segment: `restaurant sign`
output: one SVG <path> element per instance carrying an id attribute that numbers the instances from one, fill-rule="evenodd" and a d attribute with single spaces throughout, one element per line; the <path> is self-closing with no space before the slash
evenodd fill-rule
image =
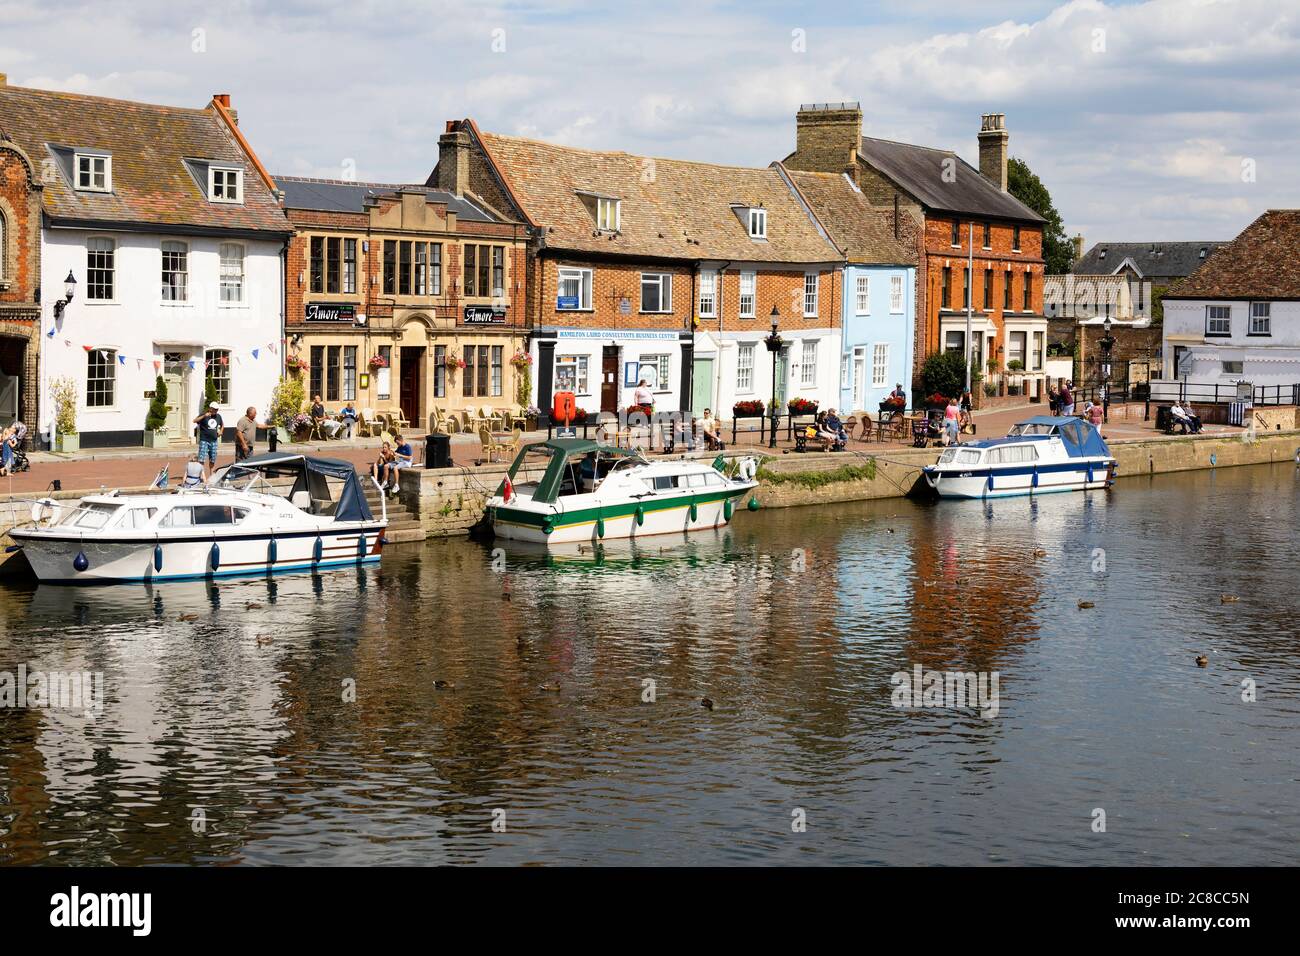
<path id="1" fill-rule="evenodd" d="M 506 318 L 506 311 L 505 307 L 487 306 L 464 306 L 464 321 L 466 325 L 494 325 L 505 324 Z"/>
<path id="2" fill-rule="evenodd" d="M 335 323 L 354 323 L 356 319 L 356 305 L 351 303 L 307 303 L 305 307 L 305 321 L 310 322 Z"/>

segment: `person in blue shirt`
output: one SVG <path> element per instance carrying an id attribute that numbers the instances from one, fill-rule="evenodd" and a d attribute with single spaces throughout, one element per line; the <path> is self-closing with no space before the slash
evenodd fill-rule
<path id="1" fill-rule="evenodd" d="M 394 434 L 394 460 L 388 465 L 386 473 L 391 484 L 390 490 L 392 495 L 396 496 L 398 489 L 398 474 L 401 468 L 412 466 L 414 454 L 412 447 L 401 434 Z"/>
<path id="2" fill-rule="evenodd" d="M 349 400 L 339 412 L 339 418 L 342 424 L 343 437 L 350 439 L 353 437 L 355 425 L 358 419 L 356 410 L 352 402 Z"/>

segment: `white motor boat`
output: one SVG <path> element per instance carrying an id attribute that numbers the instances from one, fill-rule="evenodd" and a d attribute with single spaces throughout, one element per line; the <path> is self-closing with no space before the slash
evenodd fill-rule
<path id="1" fill-rule="evenodd" d="M 113 491 L 85 496 L 74 507 L 46 498 L 33 505 L 33 523 L 9 531 L 41 582 L 67 584 L 164 581 L 312 569 L 379 562 L 387 523 L 385 503 L 380 519 L 373 516 L 352 463 L 293 454 L 270 453 L 249 458 L 216 471 L 209 486 L 126 495 Z"/>
<path id="2" fill-rule="evenodd" d="M 650 461 L 637 452 L 580 439 L 557 439 L 525 446 L 513 462 L 498 492 L 488 500 L 486 517 L 495 535 L 507 539 L 552 544 L 627 538 L 720 527 L 729 523 L 737 505 L 759 485 L 754 478 L 758 464 L 751 458 L 743 459 L 731 478 L 721 471 L 721 462 L 684 459 Z M 526 481 L 520 473 L 537 476 Z"/>
<path id="3" fill-rule="evenodd" d="M 1037 416 L 1013 426 L 1006 437 L 965 443 L 945 448 L 937 464 L 922 469 L 928 484 L 943 498 L 987 498 L 1106 488 L 1113 482 L 1117 464 L 1098 430 L 1089 423 L 1073 416 L 1059 417 Z"/>

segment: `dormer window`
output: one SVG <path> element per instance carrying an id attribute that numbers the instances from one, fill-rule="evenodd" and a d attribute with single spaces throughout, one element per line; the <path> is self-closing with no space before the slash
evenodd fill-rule
<path id="1" fill-rule="evenodd" d="M 231 167 L 210 166 L 209 171 L 209 200 L 213 202 L 234 203 L 242 203 L 243 199 L 242 180 L 242 169 Z"/>
<path id="2" fill-rule="evenodd" d="M 601 230 L 615 232 L 620 229 L 620 200 L 607 197 L 596 197 L 597 228 Z"/>
<path id="3" fill-rule="evenodd" d="M 111 175 L 111 156 L 103 154 L 76 153 L 75 164 L 78 190 L 85 191 L 110 192 L 112 188 Z"/>
<path id="4" fill-rule="evenodd" d="M 767 225 L 766 210 L 761 208 L 750 208 L 748 212 L 748 230 L 750 238 L 755 239 L 766 239 L 767 235 Z"/>

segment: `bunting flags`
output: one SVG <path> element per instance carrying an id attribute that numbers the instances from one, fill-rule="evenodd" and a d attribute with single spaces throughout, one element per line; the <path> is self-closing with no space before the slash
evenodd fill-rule
<path id="1" fill-rule="evenodd" d="M 242 354 L 232 351 L 228 351 L 215 360 L 192 358 L 186 361 L 189 369 L 196 370 L 201 360 L 205 371 L 215 364 L 225 367 L 230 367 L 232 357 L 236 365 L 242 365 Z M 150 357 L 133 356 L 121 353 L 115 353 L 119 364 L 125 366 L 129 358 L 135 360 L 138 369 L 142 370 L 146 361 L 151 361 L 155 372 L 160 373 L 163 365 L 161 360 Z M 273 354 L 277 354 L 276 343 L 272 342 L 247 351 L 254 361 L 259 361 L 264 350 L 268 350 Z M 79 345 L 85 353 L 100 352 L 111 355 L 116 350 L 84 343 Z M 45 334 L 48 339 L 54 339 L 58 330 L 52 326 Z M 76 344 L 70 339 L 62 339 L 64 347 L 71 348 Z"/>

